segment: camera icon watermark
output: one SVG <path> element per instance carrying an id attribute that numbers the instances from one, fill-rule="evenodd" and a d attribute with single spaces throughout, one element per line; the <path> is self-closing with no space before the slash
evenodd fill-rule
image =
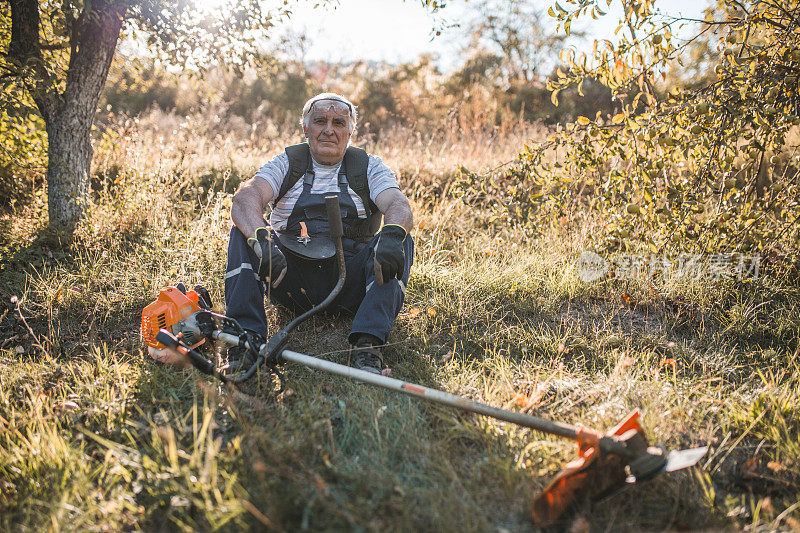
<path id="1" fill-rule="evenodd" d="M 598 254 L 590 251 L 583 251 L 580 255 L 576 263 L 577 275 L 583 282 L 590 283 L 605 276 L 610 271 L 610 265 L 608 261 Z"/>
<path id="2" fill-rule="evenodd" d="M 713 254 L 684 254 L 673 259 L 663 255 L 642 255 L 630 254 L 616 256 L 608 259 L 594 252 L 582 251 L 575 264 L 578 277 L 584 282 L 590 283 L 608 275 L 621 279 L 640 278 L 649 279 L 659 274 L 665 277 L 692 280 L 706 279 L 711 281 L 757 279 L 759 275 L 761 263 L 761 255 L 747 256 L 735 253 Z"/>

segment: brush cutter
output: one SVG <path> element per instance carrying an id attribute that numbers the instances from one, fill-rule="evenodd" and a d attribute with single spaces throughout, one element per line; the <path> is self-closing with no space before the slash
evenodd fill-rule
<path id="1" fill-rule="evenodd" d="M 250 379 L 262 366 L 276 374 L 283 389 L 283 380 L 277 365 L 286 362 L 294 362 L 325 372 L 353 379 L 435 403 L 509 422 L 545 433 L 571 439 L 578 443 L 578 456 L 567 464 L 531 503 L 532 518 L 538 525 L 552 525 L 571 505 L 599 500 L 630 484 L 649 479 L 661 472 L 670 472 L 695 465 L 707 451 L 706 447 L 667 452 L 663 448 L 649 446 L 639 422 L 639 411 L 633 411 L 614 427 L 605 433 L 580 426 L 553 421 L 518 412 L 501 409 L 442 391 L 339 364 L 285 349 L 289 334 L 297 325 L 329 305 L 336 297 L 344 284 L 345 264 L 341 241 L 342 229 L 337 196 L 326 197 L 326 205 L 339 268 L 339 278 L 335 287 L 323 302 L 293 320 L 284 328 L 267 340 L 245 330 L 234 320 L 213 311 L 208 292 L 200 286 L 188 291 L 181 285 L 163 288 L 157 300 L 146 307 L 142 314 L 142 334 L 152 357 L 161 361 L 182 366 L 192 365 L 203 373 L 215 376 L 224 383 L 240 383 Z M 246 350 L 255 362 L 248 369 L 232 373 L 218 367 L 195 349 L 207 340 L 217 340 Z"/>

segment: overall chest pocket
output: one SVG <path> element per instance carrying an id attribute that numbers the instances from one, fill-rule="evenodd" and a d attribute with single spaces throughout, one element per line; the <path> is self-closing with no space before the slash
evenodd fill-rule
<path id="1" fill-rule="evenodd" d="M 304 208 L 304 212 L 306 220 L 316 220 L 327 221 L 327 213 L 324 205 L 309 205 Z M 349 211 L 342 207 L 340 207 L 340 215 L 343 220 L 348 220 L 349 215 Z"/>

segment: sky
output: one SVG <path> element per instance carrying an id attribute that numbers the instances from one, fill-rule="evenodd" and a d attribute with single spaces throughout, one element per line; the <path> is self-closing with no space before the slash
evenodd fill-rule
<path id="1" fill-rule="evenodd" d="M 312 61 L 346 62 L 356 60 L 371 60 L 398 63 L 412 61 L 421 54 L 438 54 L 438 65 L 447 71 L 460 65 L 467 40 L 465 30 L 455 25 L 467 23 L 473 4 L 465 0 L 451 0 L 434 16 L 416 0 L 341 0 L 332 4 L 337 7 L 314 7 L 318 0 L 298 0 L 292 4 L 292 15 L 287 22 L 280 24 L 284 31 L 306 34 L 310 44 L 305 51 L 305 59 Z M 619 0 L 614 0 L 606 16 L 595 22 L 587 15 L 584 29 L 590 37 L 612 38 L 620 12 Z M 663 0 L 658 5 L 668 14 L 700 18 L 707 0 Z M 545 1 L 536 2 L 544 12 L 555 2 Z M 441 35 L 435 37 L 433 27 L 441 28 Z M 551 21 L 555 30 L 555 20 L 545 16 Z M 197 0 L 201 2 L 213 2 L 213 0 Z"/>

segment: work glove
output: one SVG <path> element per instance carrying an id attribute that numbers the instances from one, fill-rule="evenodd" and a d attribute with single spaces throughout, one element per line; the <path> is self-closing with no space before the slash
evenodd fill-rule
<path id="1" fill-rule="evenodd" d="M 276 287 L 280 283 L 287 271 L 287 262 L 283 253 L 277 245 L 272 240 L 269 229 L 264 227 L 260 227 L 255 231 L 255 236 L 248 239 L 248 243 L 254 251 L 258 259 L 258 263 L 254 266 L 254 270 L 260 279 L 266 283 L 271 283 L 272 287 Z"/>
<path id="2" fill-rule="evenodd" d="M 403 226 L 392 224 L 383 226 L 374 249 L 375 272 L 378 283 L 381 284 L 394 278 L 401 279 L 404 272 L 405 261 L 403 241 L 405 240 L 407 233 Z"/>

